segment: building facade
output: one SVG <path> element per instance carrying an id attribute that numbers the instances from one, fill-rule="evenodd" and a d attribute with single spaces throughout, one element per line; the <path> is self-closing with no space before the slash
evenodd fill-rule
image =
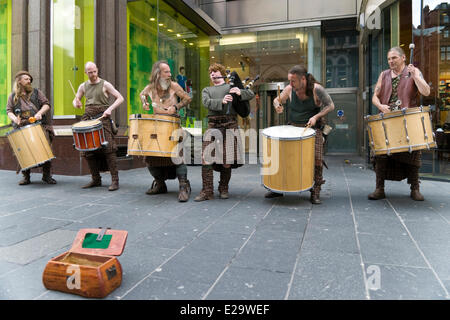
<path id="1" fill-rule="evenodd" d="M 72 108 L 73 90 L 87 79 L 83 69 L 85 61 L 95 61 L 99 67 L 100 76 L 113 84 L 124 96 L 126 103 L 116 110 L 113 117 L 119 126 L 119 156 L 125 160 L 128 122 L 130 114 L 144 113 L 138 95 L 148 82 L 152 64 L 161 58 L 168 61 L 175 81 L 181 66 L 185 68 L 186 89 L 193 99 L 182 115 L 182 125 L 187 128 L 197 126 L 206 127 L 206 112 L 201 102 L 201 89 L 209 85 L 208 66 L 213 62 L 221 62 L 231 71 L 236 71 L 242 79 L 252 79 L 259 76 L 253 88 L 257 96 L 251 103 L 251 112 L 248 118 L 239 120 L 242 128 L 258 130 L 285 122 L 286 115 L 279 116 L 273 111 L 272 100 L 287 83 L 287 74 L 290 67 L 301 63 L 306 65 L 310 73 L 327 88 L 335 103 L 336 110 L 328 115 L 327 123 L 333 128 L 326 147 L 328 154 L 361 154 L 369 161 L 369 150 L 364 117 L 377 112 L 371 102 L 374 85 L 381 71 L 387 68 L 386 52 L 389 48 L 397 45 L 407 49 L 410 43 L 415 43 L 414 64 L 421 69 L 432 90 L 430 97 L 422 98 L 422 104 L 432 106 L 434 131 L 438 142 L 438 150 L 424 151 L 423 177 L 448 179 L 449 127 L 450 84 L 449 71 L 450 52 L 448 2 L 428 0 L 350 0 L 309 2 L 294 0 L 113 0 L 0 0 L 0 61 L 0 100 L 5 106 L 16 71 L 28 69 L 35 79 L 34 84 L 46 93 L 52 104 L 57 135 L 71 145 L 66 126 L 78 120 L 83 111 Z M 5 110 L 0 108 L 0 137 L 9 130 Z M 4 155 L 0 161 L 1 168 L 12 169 L 15 159 Z M 3 139 L 0 145 L 3 155 L 8 149 Z M 247 152 L 258 152 L 258 147 L 247 146 Z M 121 167 L 134 167 L 136 162 Z"/>

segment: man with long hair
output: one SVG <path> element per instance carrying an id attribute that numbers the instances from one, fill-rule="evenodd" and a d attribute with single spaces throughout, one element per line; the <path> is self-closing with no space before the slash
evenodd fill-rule
<path id="1" fill-rule="evenodd" d="M 154 113 L 179 117 L 177 113 L 191 102 L 191 98 L 178 83 L 172 81 L 170 68 L 167 61 L 162 60 L 154 63 L 150 78 L 150 83 L 144 88 L 140 94 L 141 101 L 143 105 L 143 109 L 148 111 L 150 106 L 148 98 L 151 100 Z M 178 200 L 181 202 L 187 202 L 191 192 L 190 182 L 187 178 L 187 167 L 185 163 L 173 164 L 171 157 L 163 157 L 149 156 L 144 158 L 150 173 L 155 179 L 146 193 L 151 195 L 167 193 L 167 187 L 165 180 L 177 177 L 179 181 L 179 189 Z"/>
<path id="2" fill-rule="evenodd" d="M 376 84 L 372 102 L 382 113 L 387 113 L 398 110 L 401 108 L 410 108 L 417 107 L 417 99 L 418 93 L 427 96 L 430 94 L 430 88 L 424 79 L 420 70 L 411 64 L 406 67 L 406 57 L 404 51 L 399 47 L 393 47 L 388 52 L 387 56 L 389 68 L 381 73 Z M 385 155 L 376 156 L 371 159 L 374 164 L 376 176 L 376 188 L 374 192 L 368 195 L 369 200 L 377 200 L 385 198 L 384 185 L 386 179 L 389 180 L 400 181 L 406 178 L 411 190 L 410 196 L 414 200 L 423 202 L 424 198 L 419 189 L 419 171 L 421 164 L 421 151 L 419 151 L 395 153 L 389 156 Z"/>
<path id="3" fill-rule="evenodd" d="M 310 200 L 312 204 L 321 204 L 320 196 L 321 186 L 325 181 L 323 179 L 323 155 L 324 151 L 323 146 L 324 142 L 323 135 L 324 117 L 334 109 L 334 104 L 331 98 L 325 90 L 303 65 L 296 65 L 289 70 L 288 75 L 289 84 L 282 92 L 279 97 L 274 99 L 273 104 L 277 113 L 282 113 L 284 109 L 282 104 L 286 103 L 289 99 L 289 116 L 288 123 L 295 126 L 304 127 L 308 126 L 314 129 L 316 133 L 315 138 L 314 184 L 312 189 L 310 190 L 311 194 Z M 270 191 L 264 197 L 271 198 L 282 196 L 282 194 Z"/>
<path id="4" fill-rule="evenodd" d="M 52 143 L 54 136 L 54 132 L 51 123 L 51 108 L 48 100 L 40 90 L 32 86 L 33 79 L 30 73 L 26 71 L 19 71 L 16 75 L 12 94 L 9 96 L 6 108 L 8 116 L 12 122 L 14 127 L 17 128 L 25 126 L 30 124 L 30 118 L 35 118 L 36 121 L 40 121 L 50 145 Z M 42 166 L 43 173 L 42 180 L 43 181 L 48 184 L 56 184 L 56 181 L 52 178 L 51 171 L 51 161 L 47 161 Z M 19 183 L 19 185 L 27 185 L 31 183 L 30 177 L 31 171 L 30 169 L 22 171 L 23 178 Z"/>
<path id="5" fill-rule="evenodd" d="M 225 66 L 214 62 L 209 68 L 210 79 L 213 85 L 202 90 L 202 100 L 203 104 L 208 110 L 208 129 L 204 136 L 202 148 L 202 189 L 199 195 L 195 199 L 195 201 L 202 201 L 214 199 L 213 180 L 213 170 L 220 172 L 220 178 L 218 190 L 221 199 L 228 199 L 229 195 L 228 190 L 232 169 L 242 166 L 241 151 L 239 148 L 239 138 L 229 132 L 235 132 L 239 135 L 236 109 L 231 106 L 233 99 L 240 99 L 244 101 L 250 100 L 256 95 L 249 89 L 240 89 L 225 82 L 226 74 Z M 215 134 L 219 135 L 218 139 L 213 140 L 213 136 L 217 138 Z M 211 149 L 211 155 L 206 151 Z M 217 148 L 211 148 L 211 146 L 217 146 Z"/>
<path id="6" fill-rule="evenodd" d="M 100 171 L 110 171 L 111 177 L 111 184 L 108 189 L 110 192 L 119 189 L 119 179 L 116 161 L 116 156 L 117 146 L 115 142 L 111 119 L 112 111 L 116 109 L 124 100 L 123 96 L 116 90 L 112 84 L 98 76 L 98 69 L 95 63 L 88 61 L 85 65 L 85 72 L 89 79 L 80 85 L 73 101 L 74 108 L 82 108 L 81 100 L 84 95 L 86 97 L 85 112 L 82 118 L 83 121 L 100 118 L 102 123 L 106 141 L 109 143 L 98 150 L 92 151 L 82 152 L 82 156 L 87 160 L 92 178 L 90 182 L 82 187 L 84 189 L 102 186 Z M 110 106 L 109 99 L 111 95 L 115 100 Z"/>

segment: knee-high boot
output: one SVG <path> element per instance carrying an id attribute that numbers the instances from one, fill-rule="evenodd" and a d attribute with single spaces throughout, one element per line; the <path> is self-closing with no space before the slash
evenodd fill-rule
<path id="1" fill-rule="evenodd" d="M 86 161 L 87 161 L 92 178 L 90 182 L 82 187 L 84 189 L 101 186 L 101 177 L 100 173 L 95 156 L 91 155 L 85 157 Z"/>
<path id="2" fill-rule="evenodd" d="M 321 204 L 320 196 L 321 186 L 321 185 L 325 183 L 325 180 L 323 180 L 323 167 L 321 166 L 315 166 L 314 173 L 314 185 L 311 191 L 311 195 L 310 200 L 312 204 Z"/>
<path id="3" fill-rule="evenodd" d="M 223 199 L 228 199 L 229 197 L 228 191 L 229 183 L 229 182 L 231 178 L 232 168 L 224 168 L 224 166 L 220 172 L 220 178 L 218 190 L 220 194 L 220 198 Z"/>
<path id="4" fill-rule="evenodd" d="M 179 185 L 179 193 L 178 198 L 179 202 L 187 202 L 189 199 L 191 192 L 191 188 L 189 180 L 187 179 L 187 175 L 178 175 Z"/>
<path id="5" fill-rule="evenodd" d="M 46 182 L 48 184 L 55 184 L 57 183 L 55 179 L 52 178 L 51 169 L 51 163 L 52 162 L 48 161 L 42 166 L 43 172 L 42 181 Z"/>
<path id="6" fill-rule="evenodd" d="M 385 197 L 385 191 L 384 193 L 385 182 L 386 170 L 387 160 L 381 159 L 377 160 L 376 160 L 375 166 L 376 180 L 376 187 L 375 191 L 368 195 L 368 199 L 373 200 L 377 200 L 386 198 Z"/>
<path id="7" fill-rule="evenodd" d="M 213 171 L 212 166 L 205 165 L 207 166 L 202 166 L 202 185 L 203 185 L 202 189 L 200 193 L 194 200 L 198 202 L 198 201 L 202 201 L 214 199 L 213 188 Z"/>
<path id="8" fill-rule="evenodd" d="M 114 191 L 118 189 L 119 189 L 119 178 L 116 160 L 116 154 L 117 153 L 114 152 L 106 154 L 106 159 L 109 171 L 110 171 L 112 183 L 108 189 L 110 191 Z"/>
<path id="9" fill-rule="evenodd" d="M 419 170 L 419 167 L 415 166 L 410 166 L 408 176 L 408 181 L 407 181 L 410 185 L 411 193 L 410 195 L 413 200 L 418 201 L 424 201 L 424 197 L 423 196 L 420 192 Z"/>
<path id="10" fill-rule="evenodd" d="M 22 185 L 27 185 L 31 183 L 30 177 L 31 171 L 29 168 L 28 170 L 22 171 L 23 177 L 23 179 L 17 184 Z"/>

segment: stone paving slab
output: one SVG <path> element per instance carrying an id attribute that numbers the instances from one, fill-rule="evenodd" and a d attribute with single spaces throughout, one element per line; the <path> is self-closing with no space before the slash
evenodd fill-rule
<path id="1" fill-rule="evenodd" d="M 147 299 L 220 299 L 292 300 L 305 299 L 450 299 L 450 223 L 450 189 L 448 183 L 425 180 L 421 182 L 421 191 L 425 197 L 425 202 L 413 202 L 409 196 L 409 186 L 404 182 L 386 182 L 387 199 L 369 202 L 367 195 L 375 188 L 375 173 L 365 167 L 363 158 L 346 156 L 326 156 L 329 170 L 324 170 L 325 183 L 322 187 L 322 205 L 314 206 L 309 202 L 309 192 L 272 199 L 264 199 L 267 190 L 261 185 L 259 165 L 247 165 L 234 171 L 230 183 L 230 199 L 219 200 L 217 190 L 219 174 L 214 172 L 215 200 L 197 203 L 192 200 L 201 190 L 201 166 L 188 166 L 188 175 L 192 188 L 191 199 L 186 203 L 177 202 L 178 180 L 167 181 L 169 193 L 152 197 L 144 193 L 153 181 L 146 168 L 120 172 L 120 189 L 112 193 L 107 190 L 110 180 L 109 174 L 102 174 L 104 187 L 87 190 L 80 189 L 90 177 L 54 176 L 59 184 L 52 186 L 41 183 L 41 174 L 32 174 L 32 185 L 17 186 L 21 177 L 10 171 L 0 171 L 0 295 L 0 299 L 85 300 L 79 296 L 46 290 L 42 283 L 42 271 L 51 258 L 69 249 L 77 231 L 82 228 L 109 227 L 128 231 L 129 235 L 123 255 L 118 258 L 123 268 L 123 284 L 106 298 L 110 300 Z"/>

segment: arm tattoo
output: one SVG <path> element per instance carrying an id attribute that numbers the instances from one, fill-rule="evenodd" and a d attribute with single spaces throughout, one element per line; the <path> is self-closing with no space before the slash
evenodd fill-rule
<path id="1" fill-rule="evenodd" d="M 328 93 L 327 93 L 323 87 L 319 86 L 318 86 L 315 91 L 318 98 L 321 103 L 322 106 L 326 107 L 332 104 L 332 100 Z"/>

